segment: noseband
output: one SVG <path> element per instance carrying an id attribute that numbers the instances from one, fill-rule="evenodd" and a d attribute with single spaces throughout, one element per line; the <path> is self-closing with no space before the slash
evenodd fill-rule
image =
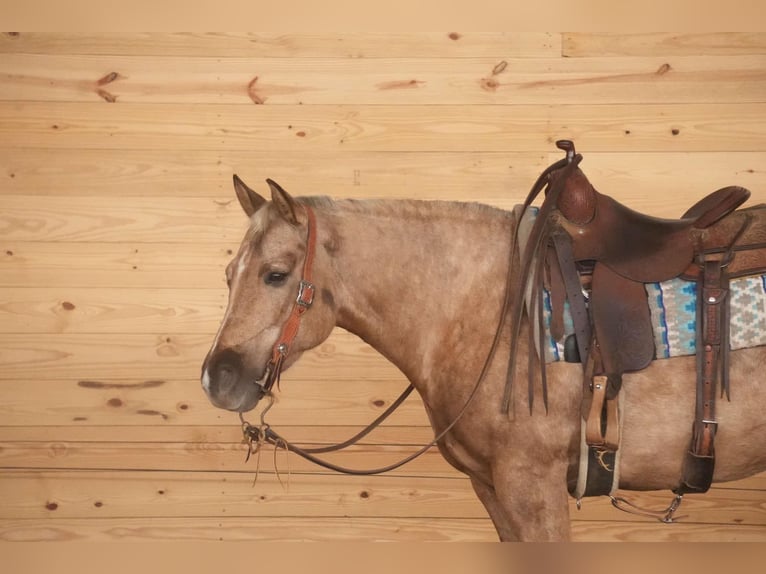
<path id="1" fill-rule="evenodd" d="M 315 288 L 312 282 L 312 271 L 316 248 L 316 221 L 314 212 L 310 207 L 304 206 L 308 218 L 307 227 L 306 251 L 301 279 L 298 286 L 298 293 L 290 314 L 282 329 L 279 337 L 273 346 L 270 360 L 267 364 L 265 381 L 262 385 L 263 395 L 269 394 L 274 385 L 279 383 L 280 376 L 284 361 L 291 350 L 299 329 L 302 316 L 311 306 L 314 300 Z"/>

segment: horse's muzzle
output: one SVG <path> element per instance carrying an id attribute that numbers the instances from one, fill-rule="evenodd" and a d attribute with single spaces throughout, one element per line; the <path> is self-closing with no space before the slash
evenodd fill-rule
<path id="1" fill-rule="evenodd" d="M 201 380 L 203 388 L 212 404 L 219 408 L 237 412 L 246 412 L 253 409 L 258 403 L 265 393 L 256 376 L 245 368 L 241 355 L 233 349 L 225 349 L 221 351 L 209 354 L 204 361 L 202 368 Z"/>

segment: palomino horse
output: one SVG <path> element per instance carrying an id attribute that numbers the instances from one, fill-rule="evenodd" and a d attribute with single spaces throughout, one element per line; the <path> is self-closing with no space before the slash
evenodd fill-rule
<path id="1" fill-rule="evenodd" d="M 446 202 L 332 200 L 325 198 L 294 198 L 270 180 L 271 202 L 257 194 L 235 176 L 235 191 L 251 223 L 240 248 L 225 271 L 230 291 L 228 308 L 202 369 L 202 386 L 214 406 L 241 413 L 252 410 L 269 389 L 276 373 L 294 363 L 303 352 L 320 345 L 337 325 L 355 334 L 396 365 L 418 390 L 436 434 L 448 429 L 437 445 L 448 462 L 467 475 L 490 516 L 501 540 L 544 541 L 570 538 L 568 491 L 576 481 L 581 438 L 582 368 L 577 364 L 558 361 L 547 366 L 547 413 L 538 400 L 529 412 L 526 385 L 513 385 L 510 413 L 501 412 L 512 336 L 507 320 L 498 332 L 498 345 L 492 346 L 503 311 L 506 280 L 516 286 L 518 277 L 509 277 L 509 251 L 516 225 L 513 213 L 483 205 Z M 620 488 L 631 490 L 671 489 L 677 487 L 695 413 L 695 356 L 653 361 L 647 368 L 627 375 L 620 396 L 622 407 Z M 719 400 L 716 416 L 720 426 L 716 443 L 715 481 L 732 481 L 766 470 L 766 426 L 763 422 L 766 388 L 763 382 L 766 346 L 733 351 L 730 358 L 732 401 Z M 525 381 L 530 367 L 526 319 L 516 340 L 516 380 Z M 315 236 L 307 240 L 309 222 Z M 520 295 L 511 291 L 511 302 Z"/>

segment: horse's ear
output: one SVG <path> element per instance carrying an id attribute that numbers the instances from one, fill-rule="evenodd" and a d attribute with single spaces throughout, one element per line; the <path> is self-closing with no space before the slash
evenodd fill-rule
<path id="1" fill-rule="evenodd" d="M 270 188 L 272 197 L 272 201 L 278 212 L 282 218 L 292 225 L 297 225 L 299 221 L 297 215 L 299 209 L 295 200 L 277 183 L 270 179 L 266 180 Z"/>
<path id="2" fill-rule="evenodd" d="M 246 214 L 250 217 L 266 203 L 266 199 L 248 187 L 235 173 L 233 179 L 234 188 L 239 202 Z"/>

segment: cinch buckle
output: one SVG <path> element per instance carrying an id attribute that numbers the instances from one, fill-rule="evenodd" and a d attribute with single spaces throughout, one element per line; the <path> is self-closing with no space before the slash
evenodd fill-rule
<path id="1" fill-rule="evenodd" d="M 302 279 L 299 284 L 298 293 L 296 303 L 300 306 L 307 308 L 311 306 L 314 300 L 315 286 L 311 283 Z"/>

